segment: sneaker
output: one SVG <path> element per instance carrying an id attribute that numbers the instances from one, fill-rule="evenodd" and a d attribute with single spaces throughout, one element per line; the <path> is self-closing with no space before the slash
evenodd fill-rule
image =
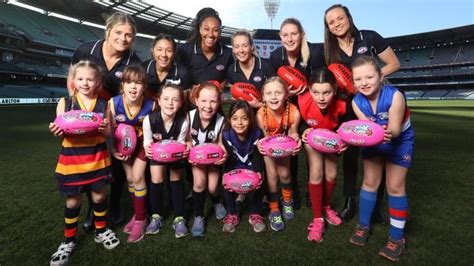
<path id="1" fill-rule="evenodd" d="M 352 236 L 350 237 L 349 242 L 355 245 L 360 246 L 362 247 L 367 245 L 370 232 L 370 228 L 368 227 L 363 226 L 359 224 L 356 227 L 354 232 Z"/>
<path id="2" fill-rule="evenodd" d="M 186 221 L 183 216 L 179 216 L 175 218 L 173 222 L 173 228 L 175 231 L 175 237 L 178 238 L 184 237 L 188 234 L 188 230 L 186 226 Z"/>
<path id="3" fill-rule="evenodd" d="M 317 242 L 319 243 L 323 241 L 323 235 L 325 228 L 324 223 L 324 219 L 322 218 L 314 218 L 312 223 L 310 223 L 307 229 L 309 230 L 307 239 L 310 241 Z"/>
<path id="4" fill-rule="evenodd" d="M 124 226 L 123 231 L 124 233 L 129 234 L 131 233 L 133 226 L 136 220 L 135 219 L 135 215 L 133 215 L 133 216 L 129 222 Z"/>
<path id="5" fill-rule="evenodd" d="M 325 219 L 329 224 L 337 226 L 338 225 L 342 224 L 342 220 L 341 219 L 338 215 L 336 211 L 330 208 L 332 207 L 328 206 L 322 208 L 325 214 Z"/>
<path id="6" fill-rule="evenodd" d="M 223 228 L 223 232 L 228 233 L 233 233 L 239 223 L 239 217 L 236 215 L 229 214 L 224 218 L 223 222 L 224 222 Z"/>
<path id="7" fill-rule="evenodd" d="M 264 218 L 261 216 L 257 214 L 253 214 L 249 216 L 249 223 L 251 224 L 254 231 L 254 232 L 258 233 L 262 232 L 266 230 L 266 226 L 264 222 Z"/>
<path id="8" fill-rule="evenodd" d="M 401 258 L 406 248 L 406 246 L 405 239 L 400 240 L 396 240 L 391 238 L 390 237 L 386 245 L 380 250 L 378 254 L 383 257 L 384 257 L 389 260 L 396 262 L 398 262 Z"/>
<path id="9" fill-rule="evenodd" d="M 107 230 L 102 233 L 96 233 L 95 238 L 96 239 L 94 239 L 96 243 L 102 243 L 105 248 L 110 250 L 113 249 L 120 244 L 120 240 L 116 237 L 115 233 L 110 229 L 105 229 Z"/>
<path id="10" fill-rule="evenodd" d="M 68 261 L 72 253 L 75 246 L 75 242 L 71 241 L 73 242 L 66 243 L 66 242 L 61 243 L 57 250 L 51 257 L 50 264 L 51 266 L 56 265 L 65 265 Z"/>
<path id="11" fill-rule="evenodd" d="M 135 243 L 141 241 L 144 237 L 147 224 L 146 220 L 135 220 L 135 222 L 129 235 L 127 241 L 129 243 Z"/>
<path id="12" fill-rule="evenodd" d="M 282 206 L 283 218 L 284 216 L 285 220 L 290 221 L 294 219 L 295 217 L 293 206 L 293 202 L 288 202 L 282 201 Z"/>
<path id="13" fill-rule="evenodd" d="M 205 234 L 205 222 L 204 217 L 198 216 L 194 218 L 193 225 L 191 230 L 193 238 L 194 237 L 203 237 Z"/>
<path id="14" fill-rule="evenodd" d="M 214 207 L 215 215 L 216 219 L 221 220 L 226 217 L 227 213 L 227 212 L 223 204 L 221 203 L 216 203 L 215 205 L 214 203 Z"/>
<path id="15" fill-rule="evenodd" d="M 269 216 L 270 226 L 272 230 L 277 231 L 282 231 L 285 227 L 285 223 L 284 225 L 283 219 L 280 212 L 278 211 L 274 211 L 276 212 L 271 212 Z"/>
<path id="16" fill-rule="evenodd" d="M 164 223 L 163 217 L 162 217 L 158 214 L 153 214 L 151 218 L 150 222 L 146 230 L 146 234 L 157 234 L 161 229 Z"/>

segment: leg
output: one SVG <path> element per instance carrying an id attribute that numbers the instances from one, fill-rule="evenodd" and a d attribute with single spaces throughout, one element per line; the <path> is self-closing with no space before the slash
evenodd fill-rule
<path id="1" fill-rule="evenodd" d="M 338 215 L 336 211 L 332 209 L 330 205 L 333 192 L 336 184 L 337 168 L 337 163 L 338 157 L 333 155 L 325 155 L 325 162 L 324 166 L 325 176 L 323 188 L 324 193 L 323 199 L 322 206 L 325 213 L 325 218 L 328 223 L 332 225 L 340 225 L 342 222 L 341 218 Z"/>
<path id="2" fill-rule="evenodd" d="M 270 227 L 275 231 L 279 231 L 283 230 L 285 226 L 280 212 L 278 203 L 279 199 L 278 186 L 277 187 L 278 177 L 276 160 L 268 156 L 264 156 L 265 165 L 266 169 L 267 181 L 269 193 L 268 194 L 268 198 L 270 210 L 269 221 L 270 219 Z"/>
<path id="3" fill-rule="evenodd" d="M 307 239 L 310 241 L 319 242 L 323 241 L 324 223 L 322 212 L 323 186 L 324 160 L 324 156 L 320 153 L 316 151 L 307 144 L 304 145 L 307 156 L 309 170 L 308 174 L 309 178 L 308 186 L 309 194 L 311 201 L 311 205 L 313 212 L 313 218 L 308 227 L 308 235 Z"/>
<path id="4" fill-rule="evenodd" d="M 119 224 L 123 222 L 123 216 L 120 203 L 124 185 L 127 179 L 124 170 L 122 166 L 122 162 L 112 157 L 112 172 L 114 181 L 111 185 L 109 207 L 111 213 L 112 223 Z"/>
<path id="5" fill-rule="evenodd" d="M 193 192 L 194 214 L 195 216 L 192 228 L 192 233 L 193 237 L 203 237 L 205 233 L 205 224 L 203 212 L 204 212 L 205 192 L 207 185 L 207 168 L 208 167 L 204 166 L 192 165 L 193 181 Z"/>
<path id="6" fill-rule="evenodd" d="M 149 195 L 150 201 L 151 217 L 150 222 L 146 230 L 146 234 L 154 234 L 158 233 L 161 229 L 164 221 L 161 215 L 162 215 L 163 195 L 164 179 L 166 175 L 166 166 L 162 165 L 151 165 L 150 168 L 151 174 L 150 191 Z"/>
<path id="7" fill-rule="evenodd" d="M 184 237 L 188 234 L 188 230 L 186 226 L 186 221 L 184 217 L 184 202 L 185 198 L 184 193 L 184 188 L 182 180 L 183 173 L 183 169 L 170 169 L 170 190 L 175 217 L 173 223 L 173 227 L 175 231 L 175 237 L 178 238 Z"/>
<path id="8" fill-rule="evenodd" d="M 354 217 L 356 209 L 356 203 L 355 199 L 356 193 L 356 188 L 358 169 L 358 157 L 361 149 L 355 146 L 351 146 L 344 152 L 343 159 L 343 172 L 344 180 L 343 191 L 345 198 L 345 203 L 343 208 L 340 213 L 342 218 L 346 221 L 350 220 Z"/>
<path id="9" fill-rule="evenodd" d="M 110 229 L 107 228 L 107 208 L 106 191 L 105 187 L 100 189 L 92 191 L 92 196 L 94 204 L 94 214 L 96 231 L 95 236 L 95 243 L 101 243 L 107 249 L 112 249 L 120 244 L 120 240 L 116 237 L 114 232 Z"/>
<path id="10" fill-rule="evenodd" d="M 219 196 L 220 180 L 220 172 L 218 168 L 211 166 L 209 167 L 208 168 L 208 189 L 214 208 L 216 218 L 219 220 L 223 219 L 227 214 L 227 212 L 221 201 L 220 194 Z"/>

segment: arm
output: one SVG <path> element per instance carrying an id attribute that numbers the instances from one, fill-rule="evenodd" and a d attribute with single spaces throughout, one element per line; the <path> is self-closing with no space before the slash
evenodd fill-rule
<path id="1" fill-rule="evenodd" d="M 107 106 L 104 113 L 104 119 L 100 126 L 99 127 L 98 131 L 105 137 L 106 137 L 110 136 L 112 132 L 110 123 L 111 119 L 111 114 L 110 109 L 108 104 Z"/>
<path id="2" fill-rule="evenodd" d="M 396 138 L 401 134 L 402 126 L 403 121 L 405 112 L 406 105 L 405 100 L 401 92 L 397 91 L 394 95 L 392 100 L 392 104 L 389 110 L 389 117 L 388 124 L 386 128 L 386 134 L 389 139 Z"/>
<path id="3" fill-rule="evenodd" d="M 352 104 L 352 106 L 353 110 L 356 115 L 358 119 L 363 120 L 369 120 L 358 107 L 353 99 Z"/>
<path id="4" fill-rule="evenodd" d="M 53 122 L 52 121 L 49 125 L 49 129 L 50 131 L 53 135 L 58 137 L 63 135 L 63 131 Z M 64 113 L 65 105 L 65 98 L 61 98 L 57 105 L 56 110 L 56 116 L 58 116 Z"/>
<path id="5" fill-rule="evenodd" d="M 146 156 L 151 159 L 152 155 L 151 143 L 152 144 L 153 144 L 153 140 L 151 127 L 150 124 L 149 115 L 147 115 L 143 121 L 143 126 L 142 124 L 143 132 L 143 145 L 145 152 Z"/>
<path id="6" fill-rule="evenodd" d="M 289 130 L 289 134 L 288 135 L 295 139 L 297 141 L 298 145 L 295 149 L 293 153 L 293 155 L 297 154 L 301 149 L 302 145 L 301 140 L 299 136 L 298 130 L 301 119 L 301 117 L 300 112 L 296 109 L 294 116 L 294 122 L 291 126 Z"/>
<path id="7" fill-rule="evenodd" d="M 381 71 L 383 77 L 386 77 L 395 72 L 399 70 L 400 66 L 399 60 L 394 52 L 391 47 L 387 47 L 384 51 L 377 55 L 384 64 L 386 64 L 382 67 Z"/>
<path id="8" fill-rule="evenodd" d="M 256 118 L 257 123 L 258 127 L 262 130 L 263 134 L 264 138 L 265 137 L 269 136 L 265 129 L 264 128 L 264 123 L 263 118 L 260 113 L 257 113 Z M 261 145 L 261 138 L 257 143 L 257 147 L 259 151 L 261 154 L 265 154 L 265 151 Z"/>

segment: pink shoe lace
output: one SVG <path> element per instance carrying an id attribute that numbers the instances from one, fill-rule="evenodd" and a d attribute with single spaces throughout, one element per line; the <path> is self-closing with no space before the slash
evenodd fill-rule
<path id="1" fill-rule="evenodd" d="M 133 226 L 136 220 L 135 219 L 135 215 L 133 215 L 132 219 L 124 226 L 123 231 L 124 233 L 129 234 L 131 233 Z"/>
<path id="2" fill-rule="evenodd" d="M 258 223 L 264 223 L 264 218 L 261 216 L 257 214 L 253 214 L 249 216 L 249 223 L 252 225 L 254 225 Z"/>
<path id="3" fill-rule="evenodd" d="M 230 224 L 237 225 L 239 222 L 239 217 L 236 215 L 229 214 L 224 218 L 223 223 L 226 224 Z"/>
<path id="4" fill-rule="evenodd" d="M 143 239 L 143 238 L 145 234 L 145 230 L 147 225 L 146 220 L 135 220 L 135 221 L 132 228 L 128 238 L 127 242 L 138 242 Z"/>
<path id="5" fill-rule="evenodd" d="M 342 224 L 342 220 L 339 217 L 337 213 L 337 212 L 330 208 L 330 206 L 325 206 L 327 207 L 323 207 L 323 209 L 326 215 L 325 214 L 325 219 L 328 223 L 332 225 L 337 225 L 335 226 Z"/>
<path id="6" fill-rule="evenodd" d="M 312 223 L 310 223 L 307 229 L 309 230 L 308 235 L 308 239 L 309 241 L 322 242 L 323 240 L 324 224 L 324 220 L 321 218 L 314 218 Z"/>

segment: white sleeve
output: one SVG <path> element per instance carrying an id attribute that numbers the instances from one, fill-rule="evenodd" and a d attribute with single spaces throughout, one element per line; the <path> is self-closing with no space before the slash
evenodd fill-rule
<path id="1" fill-rule="evenodd" d="M 143 143 L 144 147 L 148 146 L 151 143 L 153 143 L 153 140 L 151 127 L 149 117 L 149 115 L 147 115 L 143 121 L 143 126 L 142 124 L 143 130 L 143 136 L 144 138 Z"/>
<path id="2" fill-rule="evenodd" d="M 189 124 L 188 119 L 185 119 L 182 124 L 180 133 L 177 140 L 182 143 L 185 143 L 186 139 L 189 129 Z"/>

